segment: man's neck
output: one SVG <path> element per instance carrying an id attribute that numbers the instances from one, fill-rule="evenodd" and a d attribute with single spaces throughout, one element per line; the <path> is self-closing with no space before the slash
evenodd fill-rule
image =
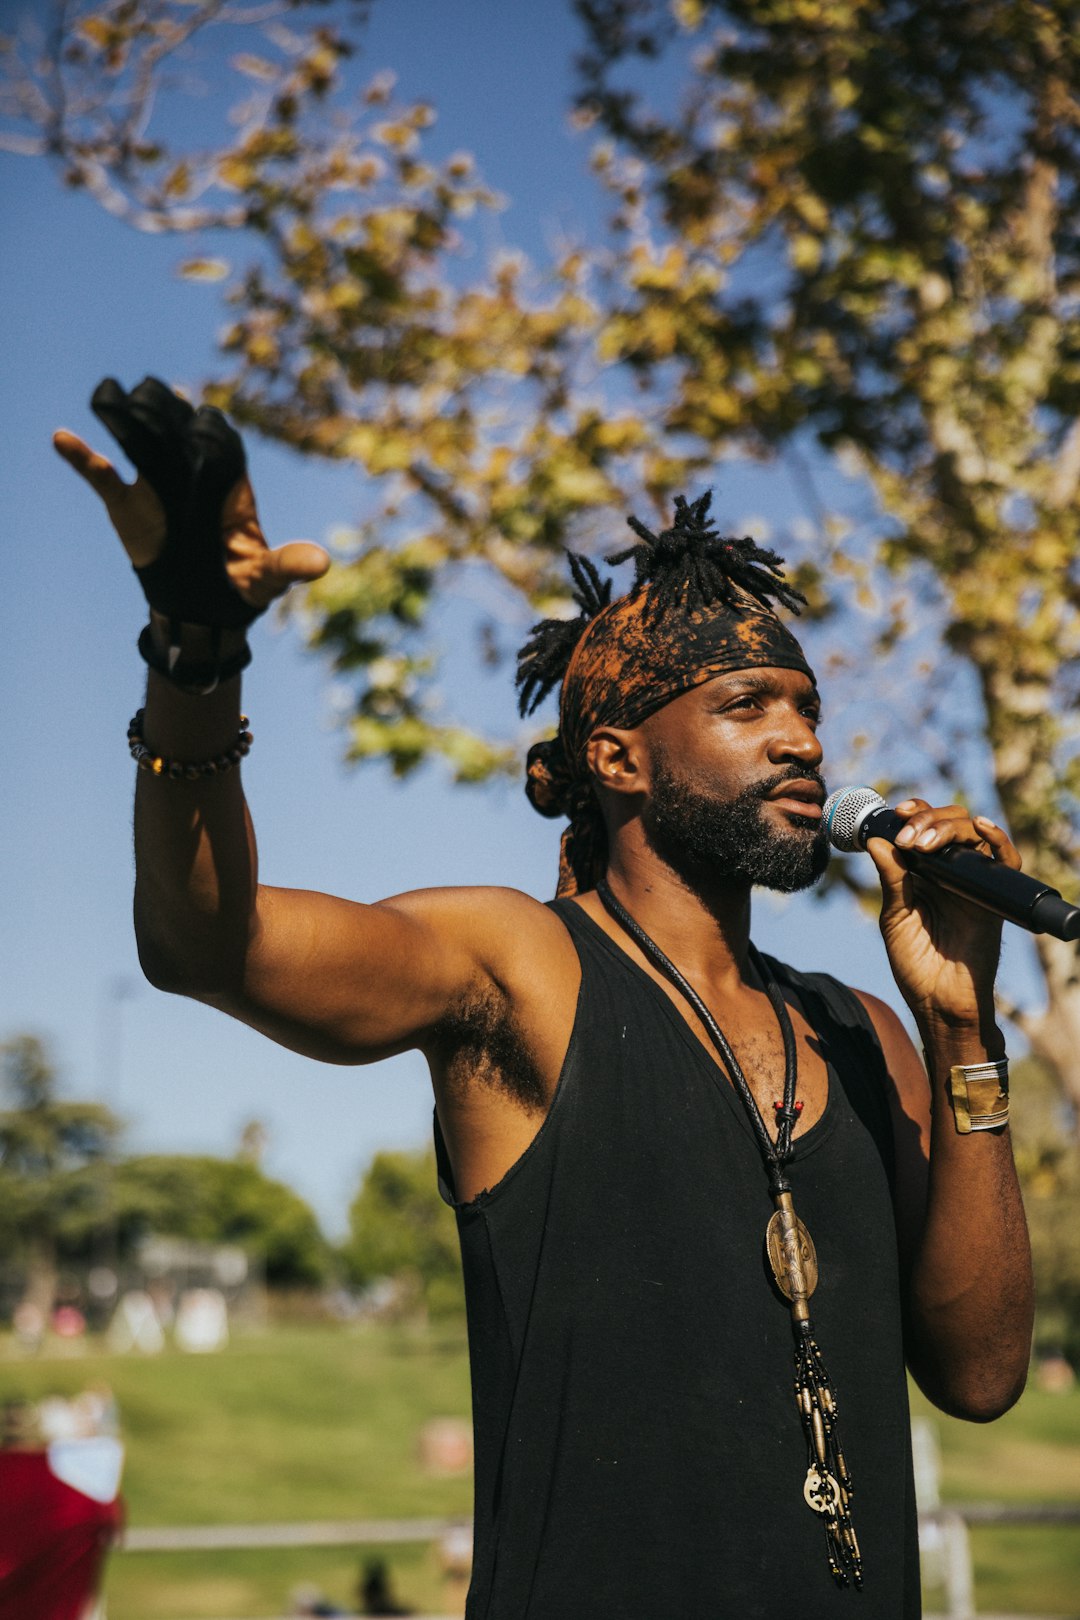
<path id="1" fill-rule="evenodd" d="M 749 883 L 677 872 L 648 848 L 614 851 L 605 876 L 613 894 L 686 976 L 699 985 L 708 985 L 719 994 L 733 994 L 756 980 L 750 964 L 751 893 Z"/>

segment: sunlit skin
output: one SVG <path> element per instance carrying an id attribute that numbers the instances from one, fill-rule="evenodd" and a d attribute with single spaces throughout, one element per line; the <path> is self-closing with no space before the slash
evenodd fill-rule
<path id="1" fill-rule="evenodd" d="M 140 772 L 136 800 L 136 923 L 141 962 L 152 983 L 214 1005 L 296 1051 L 330 1062 L 360 1065 L 412 1047 L 426 1053 L 460 1198 L 496 1184 L 533 1139 L 554 1093 L 572 1032 L 581 969 L 567 929 L 549 909 L 517 891 L 487 888 L 427 890 L 366 904 L 259 883 L 253 830 L 238 771 L 210 781 L 162 781 Z M 910 1366 L 929 1396 L 945 1409 L 978 1420 L 994 1417 L 1017 1399 L 1027 1371 L 1032 1313 L 1030 1258 L 1008 1131 L 957 1135 L 944 1088 L 950 1064 L 984 1061 L 1004 1053 L 992 1002 L 1001 926 L 988 914 L 913 878 L 892 846 L 875 839 L 869 849 L 883 886 L 882 932 L 895 980 L 919 1027 L 931 1081 L 899 1019 L 883 1002 L 862 993 L 888 1061 L 896 1145 L 895 1195 Z M 725 673 L 669 703 L 634 730 L 596 729 L 588 745 L 588 764 L 609 825 L 609 880 L 615 893 L 695 985 L 729 1037 L 764 1113 L 783 1089 L 783 1059 L 777 1022 L 750 963 L 751 884 L 700 868 L 680 873 L 653 849 L 646 828 L 656 762 L 722 801 L 755 784 L 778 783 L 760 812 L 783 836 L 814 839 L 820 815 L 818 696 L 806 674 L 780 668 Z M 225 504 L 222 540 L 229 575 L 245 599 L 260 606 L 329 566 L 325 552 L 305 541 L 269 550 L 246 478 Z M 151 672 L 143 728 L 150 747 L 179 760 L 204 759 L 229 747 L 239 725 L 239 679 L 202 698 L 190 697 Z M 131 561 L 142 564 L 155 556 L 164 530 L 156 497 L 142 484 L 127 486 L 108 461 L 71 434 L 59 433 L 56 449 L 103 500 Z M 915 798 L 897 806 L 922 849 L 962 843 L 1016 868 L 1020 860 L 1005 831 L 955 805 L 935 807 Z M 811 1028 L 792 1010 L 799 1047 L 800 1132 L 811 1128 L 827 1102 L 827 1077 Z M 592 893 L 579 902 L 618 945 L 656 977 Z M 675 1003 L 701 1040 L 707 1039 L 681 1001 Z"/>

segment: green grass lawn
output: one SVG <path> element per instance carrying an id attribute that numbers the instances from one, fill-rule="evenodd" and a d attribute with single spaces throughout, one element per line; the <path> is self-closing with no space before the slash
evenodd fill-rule
<path id="1" fill-rule="evenodd" d="M 167 1352 L 154 1359 L 93 1354 L 24 1360 L 0 1355 L 0 1399 L 72 1393 L 99 1379 L 110 1384 L 121 1408 L 127 1452 L 124 1490 L 132 1526 L 469 1514 L 470 1479 L 428 1477 L 418 1459 L 419 1430 L 429 1417 L 468 1415 L 469 1387 L 464 1337 L 456 1334 L 428 1335 L 387 1328 L 276 1327 L 236 1338 L 224 1354 L 203 1357 Z M 292 1586 L 313 1582 L 340 1605 L 352 1600 L 365 1549 L 319 1548 L 227 1553 L 114 1554 L 107 1590 L 109 1620 L 209 1620 L 282 1614 Z M 1080 1502 L 1080 1391 L 1055 1397 L 1032 1389 L 1014 1412 L 993 1426 L 970 1426 L 939 1416 L 914 1394 L 913 1411 L 935 1416 L 942 1453 L 945 1500 Z M 980 1610 L 1080 1616 L 1080 1531 L 1057 1528 L 977 1529 L 972 1533 Z M 444 1595 L 433 1549 L 401 1546 L 384 1549 L 399 1600 L 430 1611 L 441 1607 Z"/>
<path id="2" fill-rule="evenodd" d="M 1051 1395 L 1030 1387 L 1016 1408 L 992 1425 L 972 1425 L 941 1415 L 913 1388 L 912 1413 L 930 1417 L 937 1427 L 942 1459 L 942 1496 L 943 1502 L 1080 1503 L 1080 1387 L 1067 1394 Z M 1076 1526 L 1004 1527 L 975 1526 L 971 1531 L 978 1611 L 1080 1617 L 1080 1530 Z M 929 1593 L 930 1604 L 941 1594 Z"/>

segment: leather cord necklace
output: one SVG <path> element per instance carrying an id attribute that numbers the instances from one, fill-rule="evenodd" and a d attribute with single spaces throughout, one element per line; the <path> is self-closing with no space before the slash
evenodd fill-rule
<path id="1" fill-rule="evenodd" d="M 803 1489 L 804 1500 L 823 1520 L 831 1574 L 840 1586 L 862 1587 L 862 1558 L 851 1517 L 852 1482 L 840 1442 L 835 1395 L 813 1334 L 808 1301 L 818 1281 L 817 1258 L 810 1235 L 794 1210 L 786 1168 L 792 1153 L 792 1131 L 803 1105 L 796 1100 L 798 1059 L 795 1034 L 782 993 L 761 955 L 751 946 L 751 959 L 763 982 L 780 1027 L 785 1057 L 784 1100 L 774 1104 L 778 1126 L 773 1140 L 738 1060 L 715 1018 L 693 986 L 613 894 L 605 879 L 599 880 L 596 890 L 606 909 L 654 965 L 674 984 L 701 1020 L 721 1058 L 753 1130 L 768 1176 L 769 1190 L 776 1206 L 765 1232 L 765 1250 L 776 1285 L 789 1303 L 795 1346 L 795 1397 L 807 1442 L 808 1466 Z"/>

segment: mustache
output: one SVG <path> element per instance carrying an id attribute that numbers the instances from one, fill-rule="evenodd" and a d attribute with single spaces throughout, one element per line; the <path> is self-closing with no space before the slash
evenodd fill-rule
<path id="1" fill-rule="evenodd" d="M 812 783 L 820 789 L 824 797 L 828 797 L 827 783 L 821 773 L 814 769 L 802 767 L 792 767 L 756 785 L 754 789 L 755 796 L 766 799 L 785 783 L 795 781 Z"/>

